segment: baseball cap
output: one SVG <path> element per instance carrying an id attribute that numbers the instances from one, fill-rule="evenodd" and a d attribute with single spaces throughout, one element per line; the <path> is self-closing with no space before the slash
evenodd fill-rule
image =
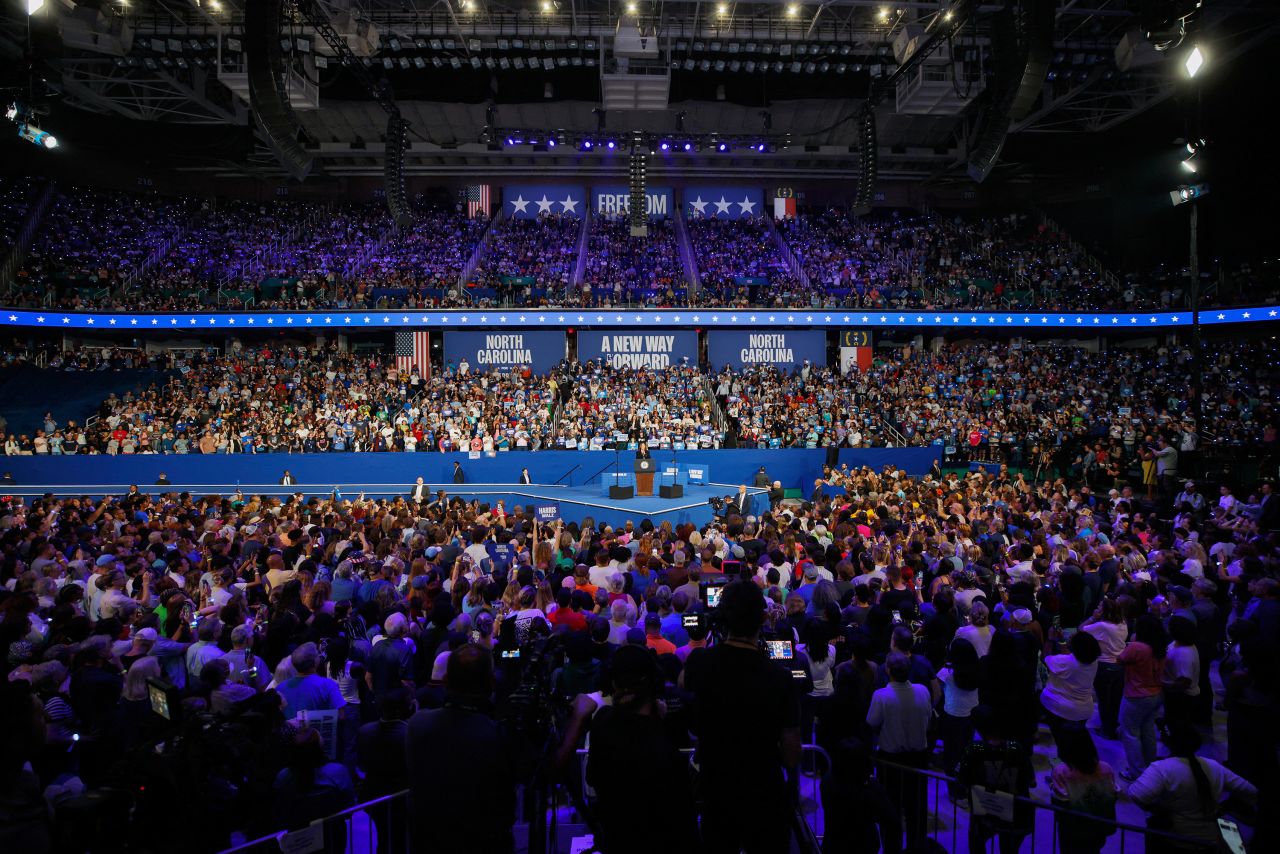
<path id="1" fill-rule="evenodd" d="M 156 629 L 149 627 L 138 630 L 134 636 L 138 640 L 154 643 L 158 638 L 158 633 Z"/>
<path id="2" fill-rule="evenodd" d="M 432 559 L 438 556 L 441 552 L 441 548 L 437 546 L 430 546 L 425 551 L 425 555 L 428 559 Z"/>
<path id="3" fill-rule="evenodd" d="M 1025 608 L 1020 608 L 1013 611 L 1012 618 L 1016 623 L 1023 624 L 1029 624 L 1032 620 L 1032 614 L 1030 610 Z"/>
<path id="4" fill-rule="evenodd" d="M 108 566 L 114 564 L 118 558 L 112 554 L 103 554 L 96 559 L 95 565 L 99 567 Z"/>

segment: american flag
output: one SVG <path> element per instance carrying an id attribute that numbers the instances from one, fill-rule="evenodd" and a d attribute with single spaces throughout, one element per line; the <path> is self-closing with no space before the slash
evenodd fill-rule
<path id="1" fill-rule="evenodd" d="M 399 370 L 407 374 L 416 366 L 420 376 L 424 378 L 430 374 L 429 331 L 397 331 L 395 337 L 395 349 L 396 365 Z"/>
<path id="2" fill-rule="evenodd" d="M 491 187 L 487 184 L 471 185 L 467 187 L 467 214 L 469 218 L 475 218 L 479 212 L 489 217 L 490 211 Z"/>

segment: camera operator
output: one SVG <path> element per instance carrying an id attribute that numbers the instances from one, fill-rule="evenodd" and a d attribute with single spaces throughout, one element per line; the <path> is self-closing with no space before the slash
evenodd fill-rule
<path id="1" fill-rule="evenodd" d="M 420 815 L 435 813 L 448 802 L 448 816 L 430 827 L 417 826 L 412 849 L 418 852 L 508 852 L 514 849 L 515 773 L 505 734 L 491 714 L 491 695 L 494 685 L 494 669 L 491 651 L 468 642 L 450 653 L 445 677 L 446 697 L 443 708 L 417 711 L 408 721 L 406 750 L 413 810 Z"/>
<path id="2" fill-rule="evenodd" d="M 596 793 L 597 815 L 600 826 L 595 845 L 610 854 L 637 854 L 659 850 L 673 852 L 693 851 L 698 847 L 696 822 L 687 764 L 663 722 L 667 707 L 660 698 L 664 678 L 651 651 L 634 645 L 621 648 L 614 658 L 609 675 L 613 683 L 612 704 L 600 710 L 591 723 L 591 737 L 586 779 Z M 665 805 L 662 821 L 636 821 L 633 799 L 634 792 L 662 792 Z"/>
<path id="3" fill-rule="evenodd" d="M 703 843 L 710 852 L 783 851 L 788 845 L 792 798 L 783 770 L 795 768 L 800 758 L 799 699 L 789 672 L 768 657 L 758 644 L 765 611 L 764 595 L 754 583 L 739 580 L 726 585 L 719 601 L 718 615 L 727 635 L 724 642 L 688 657 L 684 683 L 694 696 L 694 731 L 698 734 L 703 808 Z"/>

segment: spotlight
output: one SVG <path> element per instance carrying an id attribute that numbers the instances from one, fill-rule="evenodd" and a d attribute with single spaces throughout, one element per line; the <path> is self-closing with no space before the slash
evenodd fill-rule
<path id="1" fill-rule="evenodd" d="M 638 4 L 634 2 L 628 2 L 626 8 L 627 13 L 631 15 L 637 14 L 638 10 Z"/>
<path id="2" fill-rule="evenodd" d="M 550 149 L 556 147 L 557 143 L 555 139 L 548 139 L 547 144 Z"/>
<path id="3" fill-rule="evenodd" d="M 798 15 L 799 11 L 799 5 L 794 3 L 789 5 L 786 10 L 786 14 L 790 17 L 794 17 Z"/>
<path id="4" fill-rule="evenodd" d="M 727 3 L 720 3 L 717 7 L 717 11 L 718 15 L 723 16 L 728 15 L 729 7 Z"/>
<path id="5" fill-rule="evenodd" d="M 614 140 L 609 140 L 606 145 L 609 150 L 613 150 L 616 148 L 616 144 Z"/>
<path id="6" fill-rule="evenodd" d="M 1195 165 L 1190 158 L 1181 162 L 1181 166 L 1183 170 L 1194 174 L 1197 170 Z"/>
<path id="7" fill-rule="evenodd" d="M 1209 185 L 1205 184 L 1198 184 L 1196 185 L 1183 185 L 1174 190 L 1169 192 L 1170 199 L 1173 205 L 1176 206 L 1201 198 L 1209 194 Z"/>
<path id="8" fill-rule="evenodd" d="M 53 135 L 32 125 L 21 123 L 18 126 L 18 136 L 36 145 L 49 149 L 55 149 L 58 145 L 58 141 Z"/>
<path id="9" fill-rule="evenodd" d="M 686 152 L 692 151 L 694 145 L 690 142 L 685 142 L 683 145 L 683 150 Z"/>
<path id="10" fill-rule="evenodd" d="M 762 142 L 756 145 L 756 150 L 759 152 L 766 152 L 766 144 Z"/>
<path id="11" fill-rule="evenodd" d="M 670 150 L 670 143 L 666 141 L 661 142 L 659 147 L 661 151 L 666 152 Z"/>
<path id="12" fill-rule="evenodd" d="M 1194 78 L 1202 67 L 1205 61 L 1204 55 L 1198 45 L 1194 45 L 1188 55 L 1184 63 L 1184 67 L 1189 78 Z"/>
<path id="13" fill-rule="evenodd" d="M 1194 155 L 1202 149 L 1205 145 L 1205 140 L 1201 139 L 1194 139 L 1186 142 L 1185 146 L 1186 150 L 1189 155 Z"/>
<path id="14" fill-rule="evenodd" d="M 506 145 L 513 146 L 517 143 L 513 137 L 507 137 L 505 141 Z"/>
<path id="15" fill-rule="evenodd" d="M 590 139 L 585 139 L 581 144 L 583 150 L 591 150 L 593 147 L 593 143 Z"/>
<path id="16" fill-rule="evenodd" d="M 881 21 L 887 20 L 889 16 L 889 8 L 886 6 L 881 6 L 878 11 L 878 16 Z"/>
<path id="17" fill-rule="evenodd" d="M 726 142 L 721 142 L 717 144 L 716 149 L 719 152 L 726 152 L 730 149 Z"/>

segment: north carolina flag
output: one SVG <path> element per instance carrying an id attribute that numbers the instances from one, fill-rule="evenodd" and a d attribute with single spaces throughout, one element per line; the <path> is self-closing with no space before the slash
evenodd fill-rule
<path id="1" fill-rule="evenodd" d="M 774 211 L 775 219 L 782 220 L 789 218 L 795 218 L 797 212 L 796 201 L 794 197 L 787 198 L 775 197 L 774 202 Z"/>

